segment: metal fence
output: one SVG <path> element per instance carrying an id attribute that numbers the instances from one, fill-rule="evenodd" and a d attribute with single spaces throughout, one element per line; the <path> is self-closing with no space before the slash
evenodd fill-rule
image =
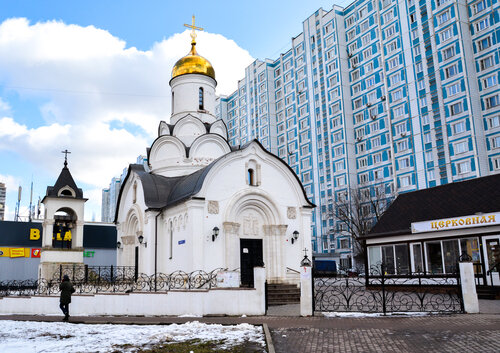
<path id="1" fill-rule="evenodd" d="M 81 269 L 72 266 L 63 269 L 50 280 L 42 279 L 37 280 L 13 281 L 0 282 L 0 297 L 16 296 L 54 295 L 59 293 L 60 278 L 67 274 L 76 290 L 76 293 L 88 294 L 103 293 L 159 292 L 166 292 L 172 290 L 207 290 L 217 287 L 217 274 L 225 269 L 219 268 L 209 272 L 199 270 L 192 272 L 176 271 L 170 274 L 158 273 L 149 276 L 141 273 L 136 273 L 133 267 L 99 267 L 81 266 Z"/>
<path id="2" fill-rule="evenodd" d="M 417 312 L 431 312 L 448 313 L 463 312 L 463 306 L 459 274 L 432 276 L 425 276 L 421 274 L 412 274 L 411 276 L 387 275 L 384 264 L 371 268 L 369 277 L 352 272 L 341 275 L 327 276 L 313 275 L 313 305 L 314 311 L 327 312 L 357 312 L 380 313 Z"/>

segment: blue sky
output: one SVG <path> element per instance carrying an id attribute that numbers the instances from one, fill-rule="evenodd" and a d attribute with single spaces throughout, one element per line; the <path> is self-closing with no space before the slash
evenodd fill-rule
<path id="1" fill-rule="evenodd" d="M 319 8 L 330 10 L 334 2 L 289 0 L 271 1 L 191 1 L 187 2 L 159 0 L 129 1 L 22 1 L 0 0 L 0 182 L 7 183 L 7 219 L 13 219 L 18 185 L 23 187 L 21 215 L 26 217 L 31 179 L 34 184 L 34 200 L 44 196 L 47 185 L 53 185 L 62 167 L 63 155 L 59 152 L 67 148 L 72 151 L 69 160 L 70 171 L 88 199 L 85 219 L 100 219 L 100 191 L 130 163 L 154 141 L 159 120 L 168 120 L 170 114 L 169 83 L 171 66 L 189 50 L 189 35 L 182 24 L 190 23 L 192 14 L 196 15 L 196 24 L 206 29 L 198 38 L 198 52 L 212 62 L 216 71 L 219 94 L 229 94 L 236 86 L 237 80 L 243 78 L 244 68 L 255 59 L 274 58 L 290 47 L 291 38 L 302 32 L 302 21 Z M 344 6 L 350 2 L 335 2 Z"/>

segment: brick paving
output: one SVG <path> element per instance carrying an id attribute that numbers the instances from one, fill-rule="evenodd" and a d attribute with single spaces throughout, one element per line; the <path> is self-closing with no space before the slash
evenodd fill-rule
<path id="1" fill-rule="evenodd" d="M 267 324 L 271 334 L 274 348 L 277 353 L 338 352 L 344 353 L 365 352 L 423 352 L 427 353 L 440 352 L 479 352 L 483 353 L 500 352 L 500 315 L 496 313 L 486 313 L 481 314 L 436 315 L 417 317 L 398 317 L 328 318 L 320 316 L 303 318 L 295 316 L 227 317 L 205 317 L 201 318 L 175 317 L 72 317 L 70 322 L 77 323 L 163 324 L 182 323 L 194 320 L 207 323 L 231 324 L 248 323 L 258 325 Z M 60 321 L 60 316 L 42 316 L 2 315 L 0 320 Z M 488 303 L 489 307 L 498 307 L 500 301 Z"/>

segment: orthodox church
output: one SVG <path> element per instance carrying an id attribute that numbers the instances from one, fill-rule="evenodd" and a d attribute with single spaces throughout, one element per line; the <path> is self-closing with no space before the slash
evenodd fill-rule
<path id="1" fill-rule="evenodd" d="M 243 146 L 231 147 L 228 142 L 228 133 L 225 123 L 214 115 L 216 82 L 214 69 L 208 60 L 197 54 L 194 25 L 190 53 L 176 62 L 172 70 L 171 87 L 172 111 L 169 123 L 161 121 L 158 128 L 158 136 L 147 150 L 149 172 L 142 165 L 132 164 L 121 188 L 115 218 L 118 240 L 117 265 L 138 267 L 139 274 L 170 273 L 179 270 L 188 272 L 200 270 L 208 272 L 218 268 L 240 271 L 242 285 L 253 286 L 253 267 L 264 265 L 269 283 L 299 283 L 298 270 L 306 248 L 311 246 L 311 213 L 314 206 L 308 199 L 300 180 L 286 163 L 266 150 L 255 140 Z"/>

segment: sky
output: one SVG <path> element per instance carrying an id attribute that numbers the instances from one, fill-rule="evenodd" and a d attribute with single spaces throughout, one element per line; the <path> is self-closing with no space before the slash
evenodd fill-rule
<path id="1" fill-rule="evenodd" d="M 22 187 L 20 215 L 26 221 L 30 199 L 30 186 L 33 182 L 33 205 L 45 195 L 46 187 L 54 184 L 63 166 L 64 156 L 61 151 L 69 149 L 68 162 L 71 173 L 87 199 L 84 219 L 100 221 L 101 190 L 109 185 L 111 178 L 117 176 L 140 155 L 144 155 L 156 136 L 160 120 L 170 121 L 170 88 L 168 84 L 173 64 L 190 50 L 189 32 L 182 24 L 191 23 L 191 15 L 196 15 L 196 25 L 205 28 L 197 37 L 197 51 L 214 65 L 218 85 L 216 94 L 231 94 L 244 76 L 244 69 L 256 59 L 276 58 L 291 46 L 291 38 L 302 32 L 302 22 L 319 8 L 330 10 L 335 2 L 322 0 L 229 1 L 221 0 L 184 2 L 165 0 L 124 1 L 96 0 L 79 1 L 0 0 L 0 181 L 7 185 L 6 220 L 13 220 L 17 201 L 18 187 Z M 335 1 L 336 5 L 348 5 L 350 1 Z"/>

